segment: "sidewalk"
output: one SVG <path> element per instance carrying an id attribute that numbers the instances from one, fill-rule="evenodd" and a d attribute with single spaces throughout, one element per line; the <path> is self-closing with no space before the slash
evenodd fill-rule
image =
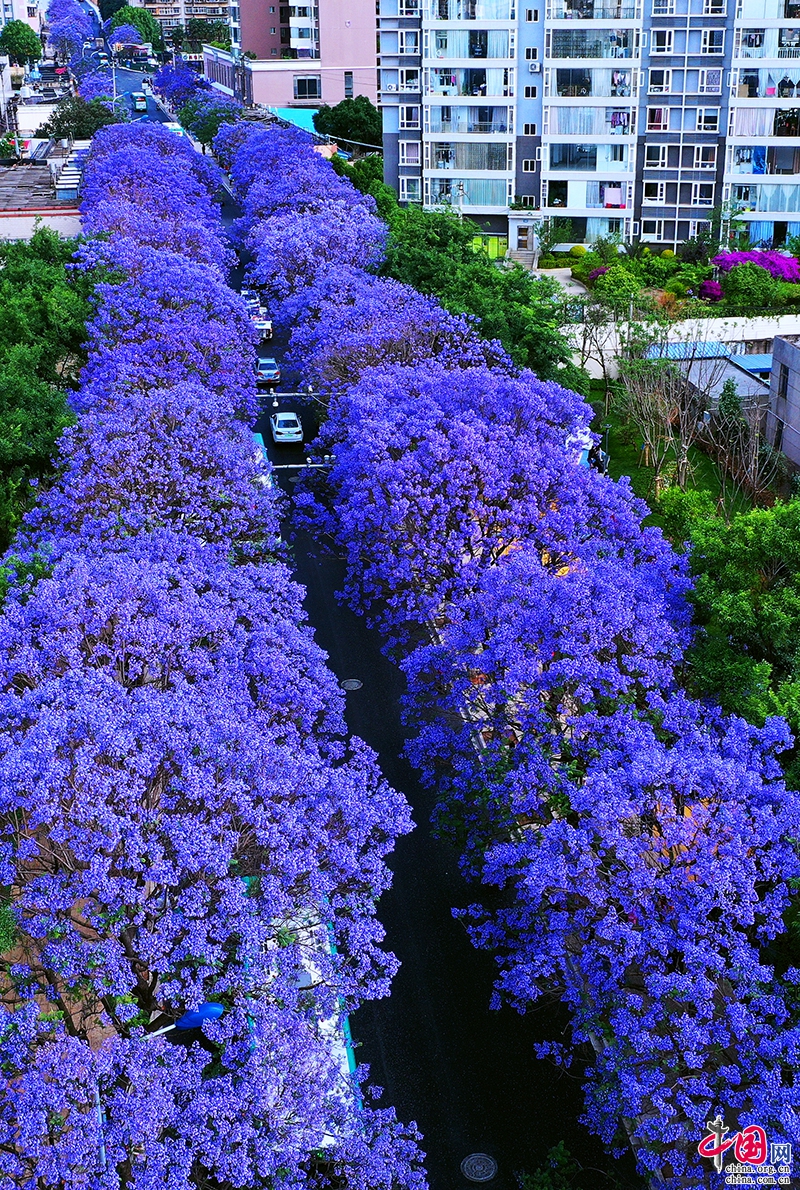
<path id="1" fill-rule="evenodd" d="M 555 269 L 532 269 L 531 274 L 538 277 L 550 277 L 558 281 L 567 294 L 571 296 L 587 294 L 587 287 L 581 283 L 572 278 L 570 268 L 557 268 Z"/>

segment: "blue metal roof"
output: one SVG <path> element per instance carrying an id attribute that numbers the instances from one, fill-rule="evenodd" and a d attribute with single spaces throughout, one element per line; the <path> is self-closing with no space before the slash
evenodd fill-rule
<path id="1" fill-rule="evenodd" d="M 737 355 L 732 358 L 739 364 L 751 372 L 759 372 L 771 370 L 773 357 L 771 353 L 769 354 Z"/>

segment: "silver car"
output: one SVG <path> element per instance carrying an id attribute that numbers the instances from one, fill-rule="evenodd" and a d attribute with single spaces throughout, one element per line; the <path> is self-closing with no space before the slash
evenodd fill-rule
<path id="1" fill-rule="evenodd" d="M 295 412 L 288 411 L 286 412 L 276 412 L 270 416 L 270 425 L 273 441 L 277 444 L 303 443 L 303 432 L 302 425 L 298 416 Z"/>

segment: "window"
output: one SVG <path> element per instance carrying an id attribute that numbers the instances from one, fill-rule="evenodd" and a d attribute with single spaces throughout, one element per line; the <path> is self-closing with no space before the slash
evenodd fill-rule
<path id="1" fill-rule="evenodd" d="M 420 128 L 420 114 L 421 110 L 419 106 L 409 106 L 401 105 L 399 111 L 399 125 L 401 130 L 412 130 Z"/>
<path id="2" fill-rule="evenodd" d="M 694 148 L 694 157 L 693 168 L 707 170 L 716 168 L 717 147 L 714 145 L 696 145 Z"/>
<path id="3" fill-rule="evenodd" d="M 321 99 L 321 75 L 309 75 L 307 76 L 294 76 L 294 95 L 295 99 Z"/>
<path id="4" fill-rule="evenodd" d="M 707 233 L 711 231 L 711 220 L 692 220 L 689 224 L 689 231 L 690 237 L 695 237 L 699 235 Z"/>
<path id="5" fill-rule="evenodd" d="M 352 71 L 344 71 L 344 94 L 345 98 L 352 99 L 354 94 L 354 76 Z"/>
<path id="6" fill-rule="evenodd" d="M 278 52 L 277 48 L 274 47 L 270 49 L 271 56 L 277 56 Z"/>
<path id="7" fill-rule="evenodd" d="M 625 145 L 609 145 L 609 159 L 613 162 L 624 162 L 625 158 Z"/>
<path id="8" fill-rule="evenodd" d="M 661 240 L 663 237 L 663 220 L 658 219 L 643 219 L 641 226 L 641 238 L 651 240 Z"/>
<path id="9" fill-rule="evenodd" d="M 623 219 L 608 219 L 608 233 L 611 235 L 622 234 L 623 230 Z"/>
<path id="10" fill-rule="evenodd" d="M 724 53 L 724 45 L 725 29 L 703 29 L 701 40 L 701 53 L 718 55 Z"/>
<path id="11" fill-rule="evenodd" d="M 527 47 L 525 51 L 525 56 L 526 60 L 530 61 L 534 61 L 538 60 L 538 48 L 534 47 Z"/>
<path id="12" fill-rule="evenodd" d="M 672 16 L 675 12 L 675 0 L 653 0 L 652 7 L 652 16 Z"/>
<path id="13" fill-rule="evenodd" d="M 37 7 L 27 6 L 27 15 L 29 19 L 33 19 L 37 17 L 38 11 Z"/>
<path id="14" fill-rule="evenodd" d="M 399 180 L 400 184 L 399 196 L 401 201 L 412 202 L 421 202 L 421 180 L 418 178 L 401 177 Z"/>
<path id="15" fill-rule="evenodd" d="M 525 18 L 527 22 L 538 22 L 539 18 L 539 10 L 538 9 L 526 9 L 526 16 Z"/>
<path id="16" fill-rule="evenodd" d="M 535 159 L 523 159 L 522 164 L 522 171 L 524 172 L 531 173 L 536 171 L 536 164 L 537 164 Z"/>
<path id="17" fill-rule="evenodd" d="M 708 16 L 726 16 L 726 5 L 725 0 L 704 0 L 703 9 L 703 15 Z"/>
<path id="18" fill-rule="evenodd" d="M 789 371 L 786 364 L 780 362 L 779 367 L 777 391 L 777 396 L 778 400 L 786 400 L 788 395 L 788 389 Z"/>
<path id="19" fill-rule="evenodd" d="M 665 202 L 666 184 L 663 182 L 644 182 L 643 187 L 643 203 L 648 204 L 657 204 L 661 205 Z"/>
<path id="20" fill-rule="evenodd" d="M 400 0 L 399 7 L 399 16 L 420 16 L 420 0 Z"/>
<path id="21" fill-rule="evenodd" d="M 399 141 L 399 165 L 419 165 L 421 160 L 421 144 L 417 141 Z"/>
<path id="22" fill-rule="evenodd" d="M 722 70 L 715 68 L 699 70 L 698 91 L 701 94 L 720 94 L 722 82 Z"/>
<path id="23" fill-rule="evenodd" d="M 648 93 L 653 94 L 670 93 L 672 89 L 672 71 L 668 69 L 651 69 L 649 72 Z"/>
<path id="24" fill-rule="evenodd" d="M 719 132 L 719 126 L 720 108 L 699 108 L 697 112 L 697 131 L 708 132 Z"/>
<path id="25" fill-rule="evenodd" d="M 651 53 L 655 55 L 660 54 L 672 54 L 674 51 L 674 30 L 670 29 L 663 30 L 662 29 L 652 30 Z"/>
<path id="26" fill-rule="evenodd" d="M 647 108 L 647 131 L 668 131 L 669 125 L 669 108 Z"/>
<path id="27" fill-rule="evenodd" d="M 524 86 L 524 98 L 528 99 L 537 98 L 537 86 Z"/>
<path id="28" fill-rule="evenodd" d="M 537 136 L 537 123 L 525 123 L 523 127 L 524 128 L 523 135 L 528 136 Z"/>
<path id="29" fill-rule="evenodd" d="M 667 168 L 667 160 L 668 148 L 667 144 L 655 145 L 650 144 L 645 146 L 645 152 L 644 169 L 663 169 Z"/>
<path id="30" fill-rule="evenodd" d="M 277 28 L 275 27 L 271 27 L 270 30 L 270 34 L 274 36 L 277 32 Z"/>
<path id="31" fill-rule="evenodd" d="M 692 188 L 691 201 L 693 206 L 713 206 L 714 200 L 714 187 L 713 183 L 693 183 Z"/>
<path id="32" fill-rule="evenodd" d="M 401 30 L 399 34 L 399 51 L 401 55 L 415 55 L 419 53 L 419 32 L 416 30 Z"/>
<path id="33" fill-rule="evenodd" d="M 399 72 L 400 84 L 400 89 L 408 91 L 420 91 L 420 72 L 418 68 L 401 68 Z"/>

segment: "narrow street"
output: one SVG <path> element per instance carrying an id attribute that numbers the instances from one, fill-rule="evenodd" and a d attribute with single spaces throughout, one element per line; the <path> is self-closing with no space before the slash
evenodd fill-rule
<path id="1" fill-rule="evenodd" d="M 291 545 L 297 576 L 307 590 L 306 608 L 318 642 L 328 653 L 330 666 L 339 679 L 357 678 L 364 686 L 346 695 L 348 728 L 375 748 L 386 780 L 405 794 L 412 806 L 417 829 L 400 843 L 391 863 L 395 876 L 393 888 L 381 899 L 379 915 L 387 931 L 387 945 L 402 962 L 388 999 L 364 1006 L 351 1020 L 358 1060 L 370 1064 L 372 1081 L 385 1089 L 384 1102 L 395 1107 L 401 1120 L 415 1120 L 422 1131 L 431 1190 L 466 1190 L 470 1183 L 460 1173 L 461 1160 L 476 1151 L 494 1156 L 500 1169 L 490 1185 L 496 1190 L 517 1190 L 516 1172 L 533 1171 L 561 1139 L 584 1168 L 595 1171 L 581 1184 L 595 1188 L 637 1186 L 632 1161 L 615 1162 L 577 1121 L 583 1105 L 579 1080 L 534 1057 L 533 1044 L 538 1040 L 560 1036 L 567 1024 L 567 1013 L 553 1003 L 524 1017 L 509 1009 L 489 1011 L 494 965 L 490 954 L 477 952 L 451 911 L 480 898 L 459 876 L 455 852 L 434 837 L 429 823 L 436 798 L 419 784 L 410 765 L 402 759 L 405 736 L 399 709 L 403 686 L 401 674 L 381 653 L 379 635 L 335 598 L 342 579 L 342 562 L 319 549 L 307 535 L 298 536 Z M 271 446 L 268 413 L 257 424 L 276 464 L 302 461 L 302 448 Z M 302 413 L 307 436 L 313 432 L 314 418 L 298 404 L 284 398 L 280 406 Z M 281 486 L 291 493 L 290 471 L 279 471 Z"/>

